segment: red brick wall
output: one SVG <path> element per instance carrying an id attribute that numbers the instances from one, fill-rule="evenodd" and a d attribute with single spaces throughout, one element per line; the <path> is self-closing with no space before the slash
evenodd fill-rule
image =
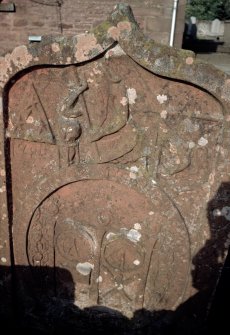
<path id="1" fill-rule="evenodd" d="M 62 34 L 68 35 L 80 33 L 90 29 L 107 18 L 108 14 L 112 11 L 114 6 L 118 3 L 123 2 L 129 3 L 139 24 L 145 33 L 157 41 L 168 44 L 171 25 L 171 21 L 173 0 L 105 0 L 62 0 L 63 4 L 59 7 L 42 4 L 37 0 L 3 0 L 1 3 L 14 2 L 16 7 L 16 12 L 12 13 L 0 12 L 0 54 L 3 54 L 13 49 L 15 46 L 27 43 L 29 35 Z M 182 43 L 182 37 L 184 26 L 184 5 L 187 0 L 180 0 L 177 21 L 175 39 L 175 45 L 180 47 Z M 54 0 L 40 0 L 40 2 L 51 4 L 55 2 Z"/>

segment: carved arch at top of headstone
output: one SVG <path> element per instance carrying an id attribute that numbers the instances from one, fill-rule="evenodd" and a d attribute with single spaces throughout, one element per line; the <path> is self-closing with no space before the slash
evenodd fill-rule
<path id="1" fill-rule="evenodd" d="M 197 60 L 192 52 L 163 46 L 144 36 L 137 24 L 129 6 L 120 3 L 108 19 L 89 33 L 71 37 L 42 37 L 42 43 L 16 47 L 12 53 L 0 58 L 0 88 L 2 92 L 0 110 L 3 115 L 0 126 L 1 136 L 1 154 L 5 159 L 0 160 L 0 201 L 3 205 L 1 215 L 1 261 L 10 264 L 10 239 L 14 244 L 15 265 L 64 267 L 70 271 L 76 283 L 75 302 L 82 308 L 100 302 L 130 315 L 137 309 L 173 309 L 200 288 L 200 279 L 190 271 L 195 259 L 198 273 L 200 260 L 194 256 L 200 250 L 211 270 L 205 268 L 204 276 L 215 278 L 217 263 L 222 265 L 228 242 L 228 226 L 219 219 L 230 221 L 225 193 L 228 186 L 214 202 L 210 202 L 222 183 L 228 180 L 229 169 L 230 77 L 214 67 Z M 206 249 L 206 239 L 211 249 L 218 252 L 215 260 L 211 251 Z"/>
<path id="2" fill-rule="evenodd" d="M 117 43 L 121 46 L 125 53 L 143 67 L 156 74 L 170 78 L 180 80 L 194 84 L 205 89 L 219 99 L 229 103 L 230 99 L 229 94 L 229 76 L 211 65 L 197 60 L 194 53 L 190 51 L 168 47 L 157 43 L 144 35 L 136 22 L 131 9 L 127 4 L 118 4 L 108 19 L 88 33 L 78 35 L 69 37 L 63 36 L 58 37 L 50 36 L 42 36 L 42 42 L 38 44 L 34 43 L 17 47 L 10 53 L 6 54 L 5 57 L 0 57 L 0 88 L 2 89 L 13 75 L 20 71 L 32 66 L 43 65 L 62 65 L 77 64 L 94 59 Z"/>

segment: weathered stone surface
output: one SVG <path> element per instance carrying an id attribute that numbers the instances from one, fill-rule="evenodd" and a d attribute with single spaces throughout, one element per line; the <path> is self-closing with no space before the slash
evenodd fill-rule
<path id="1" fill-rule="evenodd" d="M 69 38 L 49 38 L 36 46 L 21 46 L 1 60 L 2 113 L 1 176 L 1 263 L 15 268 L 19 301 L 26 305 L 45 296 L 55 297 L 66 304 L 74 304 L 81 308 L 101 306 L 115 310 L 130 318 L 138 311 L 181 311 L 187 300 L 202 293 L 201 301 L 192 309 L 189 322 L 199 310 L 206 311 L 224 262 L 229 243 L 229 123 L 230 77 L 211 66 L 197 61 L 193 53 L 161 46 L 144 37 L 136 24 L 129 7 L 119 4 L 108 20 L 88 34 Z M 23 267 L 31 269 L 29 273 Z"/>

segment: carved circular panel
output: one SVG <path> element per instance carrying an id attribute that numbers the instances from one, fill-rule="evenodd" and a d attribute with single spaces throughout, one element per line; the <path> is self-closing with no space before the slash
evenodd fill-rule
<path id="1" fill-rule="evenodd" d="M 91 306 L 98 303 L 119 310 L 129 316 L 137 309 L 143 308 L 150 309 L 169 308 L 175 305 L 183 293 L 185 287 L 188 270 L 189 247 L 187 233 L 182 218 L 173 204 L 159 188 L 154 188 L 154 195 L 152 199 L 148 196 L 133 189 L 115 182 L 106 180 L 85 180 L 66 185 L 54 192 L 39 205 L 32 216 L 28 231 L 27 253 L 29 264 L 33 267 L 39 266 L 55 268 L 55 283 L 59 296 L 69 286 L 59 274 L 61 269 L 69 270 L 75 287 L 75 292 L 69 292 L 68 296 L 74 296 L 75 303 L 81 307 Z M 176 271 L 177 275 L 171 276 Z"/>

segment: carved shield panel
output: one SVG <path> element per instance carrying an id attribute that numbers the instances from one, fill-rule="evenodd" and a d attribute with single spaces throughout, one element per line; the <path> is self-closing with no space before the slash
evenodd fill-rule
<path id="1" fill-rule="evenodd" d="M 66 268 L 70 271 L 75 283 L 74 301 L 78 306 L 83 307 L 100 304 L 120 310 L 128 315 L 140 308 L 150 309 L 173 308 L 181 301 L 188 281 L 190 254 L 189 232 L 185 222 L 194 220 L 194 208 L 200 205 L 200 198 L 205 197 L 205 186 L 213 168 L 208 159 L 222 130 L 222 109 L 213 98 L 191 86 L 172 82 L 153 76 L 123 55 L 119 57 L 103 58 L 80 67 L 70 66 L 63 69 L 47 68 L 30 71 L 15 82 L 9 93 L 9 112 L 8 135 L 10 139 L 14 212 L 14 234 L 16 262 L 34 267 L 43 266 Z M 55 271 L 55 280 L 59 294 L 66 286 Z M 177 268 L 177 278 L 171 278 Z M 20 250 L 24 244 L 24 255 Z"/>

